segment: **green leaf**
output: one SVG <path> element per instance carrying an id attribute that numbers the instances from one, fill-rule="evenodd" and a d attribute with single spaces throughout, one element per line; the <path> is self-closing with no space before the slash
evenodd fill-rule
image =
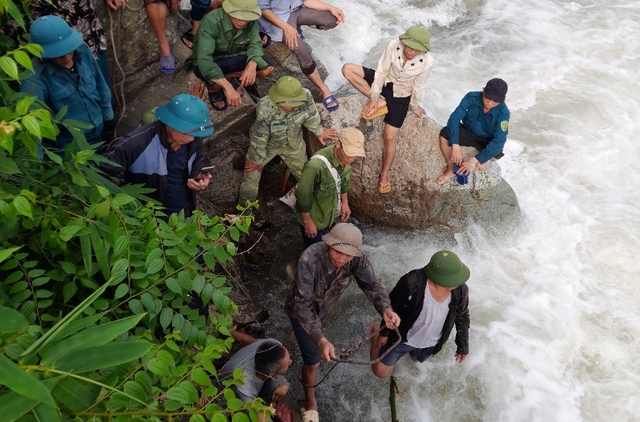
<path id="1" fill-rule="evenodd" d="M 236 242 L 239 241 L 240 236 L 239 231 L 236 227 L 230 227 L 229 230 L 230 237 Z"/>
<path id="2" fill-rule="evenodd" d="M 192 380 L 198 384 L 207 387 L 212 385 L 211 381 L 209 377 L 204 370 L 200 368 L 197 368 L 192 371 L 191 376 Z"/>
<path id="3" fill-rule="evenodd" d="M 182 295 L 182 289 L 179 283 L 173 278 L 168 278 L 165 282 L 166 285 L 169 290 L 180 295 L 181 293 Z"/>
<path id="4" fill-rule="evenodd" d="M 17 174 L 21 172 L 18 166 L 14 160 L 7 158 L 4 154 L 0 154 L 0 173 L 5 174 Z"/>
<path id="5" fill-rule="evenodd" d="M 147 396 L 143 387 L 141 384 L 135 381 L 127 381 L 124 386 L 124 391 L 128 394 L 134 397 L 140 401 L 145 402 L 147 401 Z"/>
<path id="6" fill-rule="evenodd" d="M 172 310 L 168 308 L 164 308 L 161 313 L 159 318 L 161 326 L 165 329 L 168 327 L 171 322 L 173 315 L 173 314 Z"/>
<path id="7" fill-rule="evenodd" d="M 160 376 L 166 376 L 170 375 L 169 367 L 168 366 L 163 364 L 159 359 L 155 358 L 150 360 L 147 363 L 147 368 L 154 374 Z"/>
<path id="8" fill-rule="evenodd" d="M 24 52 L 18 50 L 13 53 L 14 58 L 16 62 L 17 62 L 22 66 L 26 68 L 26 69 L 33 70 L 32 67 L 31 60 L 28 55 Z M 27 97 L 30 98 L 35 98 L 33 97 Z"/>
<path id="9" fill-rule="evenodd" d="M 189 422 L 205 422 L 205 420 L 203 416 L 199 414 L 195 414 L 197 415 L 193 415 L 189 420 Z"/>
<path id="10" fill-rule="evenodd" d="M 49 391 L 45 385 L 22 369 L 2 354 L 0 354 L 0 384 L 4 385 L 11 390 L 34 400 L 54 406 L 55 403 Z"/>
<path id="11" fill-rule="evenodd" d="M 55 365 L 55 369 L 62 371 L 75 373 L 79 374 L 102 369 L 126 363 L 139 358 L 147 354 L 152 348 L 154 344 L 144 341 L 137 341 L 133 342 L 109 343 L 104 345 L 76 350 L 68 353 L 56 361 Z"/>
<path id="12" fill-rule="evenodd" d="M 112 205 L 115 207 L 121 206 L 131 202 L 135 200 L 136 199 L 131 196 L 126 194 L 120 193 L 113 198 Z"/>
<path id="13" fill-rule="evenodd" d="M 226 416 L 222 413 L 215 413 L 210 419 L 211 422 L 227 422 L 227 420 Z"/>
<path id="14" fill-rule="evenodd" d="M 175 362 L 172 355 L 168 352 L 164 350 L 160 350 L 159 352 L 158 350 L 156 357 L 160 362 L 168 367 L 172 367 L 175 366 Z"/>
<path id="15" fill-rule="evenodd" d="M 190 403 L 188 393 L 182 389 L 178 387 L 174 387 L 167 391 L 166 396 L 168 399 L 173 400 L 178 402 L 184 406 Z"/>
<path id="16" fill-rule="evenodd" d="M 60 239 L 65 242 L 67 242 L 73 237 L 81 230 L 85 227 L 84 226 L 73 220 L 66 226 L 61 228 L 60 233 Z"/>
<path id="17" fill-rule="evenodd" d="M 75 295 L 78 290 L 77 286 L 76 286 L 75 282 L 71 282 L 66 284 L 63 286 L 63 302 L 66 303 Z"/>
<path id="18" fill-rule="evenodd" d="M 18 69 L 16 62 L 10 57 L 6 56 L 2 56 L 0 59 L 0 68 L 11 78 L 19 82 Z"/>
<path id="19" fill-rule="evenodd" d="M 151 275 L 156 273 L 161 270 L 164 266 L 164 261 L 161 259 L 156 259 L 152 261 L 151 261 L 148 266 L 146 270 L 146 274 Z"/>
<path id="20" fill-rule="evenodd" d="M 13 204 L 16 210 L 19 214 L 24 215 L 32 219 L 33 218 L 32 213 L 31 206 L 27 199 L 22 196 L 18 196 L 13 199 Z"/>
<path id="21" fill-rule="evenodd" d="M 95 257 L 98 263 L 98 265 L 102 274 L 105 279 L 108 279 L 110 275 L 110 270 L 108 261 L 107 256 L 104 245 L 104 241 L 99 232 L 95 224 L 91 224 L 89 227 L 90 231 L 90 237 L 92 246 L 95 253 Z"/>
<path id="22" fill-rule="evenodd" d="M 73 378 L 69 377 L 63 377 L 58 383 L 55 389 L 52 390 L 53 396 L 59 401 L 74 412 L 78 412 L 86 409 L 90 407 L 94 404 L 100 390 L 90 385 L 84 384 Z"/>
<path id="23" fill-rule="evenodd" d="M 95 327 L 88 328 L 76 334 L 68 339 L 64 340 L 53 346 L 44 354 L 42 362 L 43 366 L 53 366 L 57 359 L 62 359 L 71 352 L 85 349 L 106 344 L 120 335 L 128 331 L 137 325 L 144 315 L 142 314 L 106 323 Z"/>
<path id="24" fill-rule="evenodd" d="M 88 277 L 89 276 L 93 275 L 92 258 L 91 249 L 91 245 L 89 235 L 85 235 L 80 237 L 81 250 L 82 254 L 83 260 Z"/>
<path id="25" fill-rule="evenodd" d="M 120 257 L 126 251 L 129 244 L 129 237 L 125 235 L 121 235 L 116 240 L 113 252 L 114 258 Z"/>
<path id="26" fill-rule="evenodd" d="M 20 245 L 19 247 L 15 247 L 7 249 L 1 249 L 0 252 L 0 262 L 2 262 L 12 255 L 12 254 L 22 248 L 21 247 Z"/>
<path id="27" fill-rule="evenodd" d="M 29 325 L 27 320 L 22 313 L 14 309 L 6 307 L 0 306 L 0 321 L 3 321 L 0 324 L 0 334 L 19 332 L 21 331 Z"/>
<path id="28" fill-rule="evenodd" d="M 1 396 L 0 397 L 0 407 L 2 414 L 3 421 L 11 422 L 16 420 L 34 408 L 39 402 L 14 392 L 10 392 Z"/>
<path id="29" fill-rule="evenodd" d="M 129 289 L 128 285 L 124 283 L 118 285 L 114 294 L 114 300 L 116 300 L 123 297 L 128 293 Z"/>
<path id="30" fill-rule="evenodd" d="M 143 314 L 145 311 L 143 306 L 141 302 L 137 299 L 134 299 L 129 302 L 129 306 L 131 310 L 134 314 Z"/>
<path id="31" fill-rule="evenodd" d="M 56 406 L 51 406 L 43 403 L 39 403 L 34 409 L 34 413 L 38 421 L 57 422 L 61 421 L 59 412 Z"/>
<path id="32" fill-rule="evenodd" d="M 22 118 L 22 123 L 24 126 L 28 131 L 30 133 L 37 138 L 41 138 L 41 131 L 40 126 L 38 121 L 35 116 L 29 115 L 27 115 Z"/>
<path id="33" fill-rule="evenodd" d="M 239 412 L 235 413 L 234 413 L 232 418 L 232 422 L 251 422 L 249 416 L 248 417 L 245 413 Z"/>

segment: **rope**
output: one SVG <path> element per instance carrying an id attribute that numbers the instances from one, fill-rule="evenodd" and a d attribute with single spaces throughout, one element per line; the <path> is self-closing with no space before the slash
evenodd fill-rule
<path id="1" fill-rule="evenodd" d="M 350 348 L 341 350 L 340 359 L 333 359 L 334 364 L 324 376 L 323 376 L 321 380 L 314 385 L 309 385 L 304 383 L 300 377 L 299 381 L 303 384 L 304 387 L 311 388 L 315 388 L 322 384 L 339 363 L 344 363 L 363 366 L 368 365 L 372 365 L 381 361 L 385 357 L 396 347 L 402 342 L 402 337 L 397 327 L 395 327 L 395 332 L 397 336 L 397 341 L 376 359 L 368 361 L 360 361 L 350 360 L 349 358 L 358 351 L 364 342 L 369 340 L 377 334 L 381 332 L 384 326 L 364 338 L 356 340 Z"/>

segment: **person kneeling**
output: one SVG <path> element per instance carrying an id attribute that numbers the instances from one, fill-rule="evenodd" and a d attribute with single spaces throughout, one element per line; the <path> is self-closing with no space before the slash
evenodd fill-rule
<path id="1" fill-rule="evenodd" d="M 429 357 L 438 353 L 446 342 L 455 322 L 456 328 L 456 347 L 455 360 L 462 364 L 469 352 L 468 335 L 470 320 L 468 306 L 468 288 L 466 282 L 470 276 L 470 271 L 453 252 L 442 250 L 433 255 L 429 264 L 423 268 L 411 271 L 402 277 L 389 295 L 392 307 L 402 320 L 398 328 L 403 341 L 394 348 L 380 361 L 372 365 L 372 371 L 377 376 L 383 378 L 389 375 L 400 358 L 408 353 L 415 362 L 423 362 Z M 372 361 L 380 357 L 397 342 L 397 333 L 385 327 L 372 338 L 370 356 Z M 378 330 L 379 324 L 374 323 L 372 328 Z"/>

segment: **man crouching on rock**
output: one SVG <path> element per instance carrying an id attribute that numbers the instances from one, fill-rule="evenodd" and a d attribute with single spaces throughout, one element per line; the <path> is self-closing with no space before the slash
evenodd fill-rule
<path id="1" fill-rule="evenodd" d="M 322 333 L 322 321 L 332 308 L 345 290 L 354 279 L 381 315 L 387 327 L 392 329 L 400 324 L 400 318 L 391 308 L 389 299 L 383 287 L 376 277 L 373 269 L 362 249 L 362 234 L 358 228 L 349 223 L 337 223 L 330 232 L 322 237 L 322 242 L 311 245 L 303 253 L 298 263 L 296 278 L 290 289 L 285 308 L 287 314 L 291 320 L 293 330 L 299 345 L 304 364 L 302 368 L 302 381 L 305 393 L 305 408 L 302 412 L 303 422 L 318 421 L 317 402 L 315 396 L 315 386 L 317 382 L 317 370 L 321 359 L 329 362 L 336 358 L 333 344 Z"/>
<path id="2" fill-rule="evenodd" d="M 406 354 L 410 354 L 411 359 L 416 362 L 423 362 L 429 357 L 439 352 L 448 338 L 455 323 L 457 351 L 454 358 L 461 364 L 469 353 L 468 336 L 470 321 L 468 306 L 468 288 L 465 283 L 470 278 L 470 271 L 453 252 L 442 250 L 433 255 L 428 265 L 423 268 L 411 271 L 402 277 L 390 294 L 392 308 L 401 316 L 402 321 L 398 328 L 403 342 L 393 349 L 379 362 L 372 365 L 372 371 L 379 377 L 388 377 L 398 360 Z M 370 359 L 375 360 L 397 342 L 397 333 L 385 328 L 372 337 Z M 371 325 L 371 331 L 377 331 L 379 324 Z"/>

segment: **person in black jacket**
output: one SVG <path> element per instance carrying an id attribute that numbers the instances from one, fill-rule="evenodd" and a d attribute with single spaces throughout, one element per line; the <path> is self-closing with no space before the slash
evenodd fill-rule
<path id="1" fill-rule="evenodd" d="M 209 118 L 209 109 L 201 99 L 189 94 L 179 94 L 155 110 L 157 121 L 141 126 L 117 141 L 111 149 L 105 153 L 104 157 L 119 165 L 115 166 L 101 162 L 101 169 L 110 176 L 117 177 L 123 175 L 124 183 L 141 184 L 156 191 L 147 195 L 162 204 L 166 209 L 166 215 L 183 211 L 186 218 L 195 211 L 197 192 L 206 189 L 212 176 L 210 173 L 202 173 L 203 163 L 202 152 L 203 138 L 210 136 L 214 130 Z"/>
<path id="2" fill-rule="evenodd" d="M 372 370 L 375 375 L 384 378 L 390 374 L 396 362 L 408 352 L 414 361 L 421 362 L 440 351 L 450 335 L 454 323 L 456 327 L 455 343 L 458 347 L 454 358 L 461 364 L 469 353 L 468 336 L 470 321 L 468 306 L 468 288 L 465 283 L 470 278 L 470 271 L 453 252 L 442 250 L 433 255 L 428 265 L 423 268 L 411 271 L 403 276 L 389 295 L 392 308 L 402 318 L 398 329 L 403 341 L 394 348 L 379 362 L 372 365 Z M 399 340 L 395 331 L 385 328 L 372 338 L 370 356 L 373 361 L 383 354 Z M 371 326 L 377 331 L 379 324 Z"/>

